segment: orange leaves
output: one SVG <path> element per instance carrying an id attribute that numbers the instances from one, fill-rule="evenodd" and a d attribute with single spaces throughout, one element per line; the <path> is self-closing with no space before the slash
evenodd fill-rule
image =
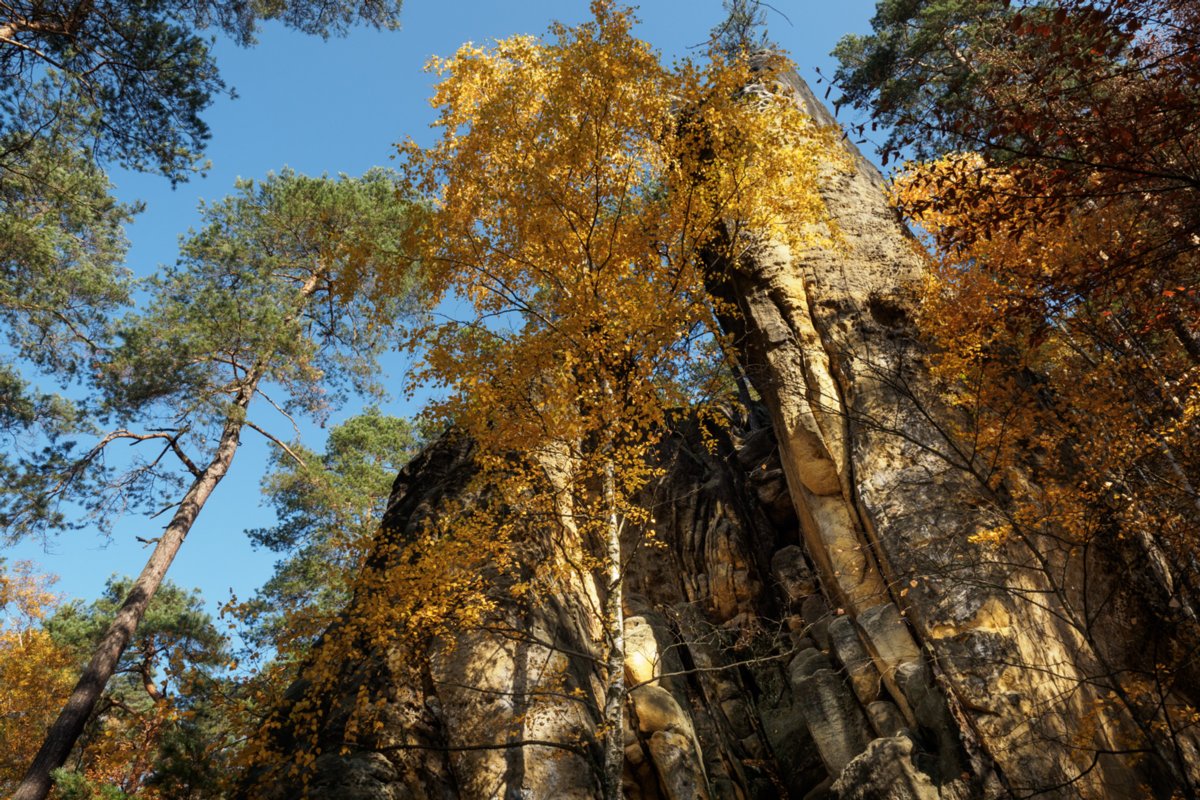
<path id="1" fill-rule="evenodd" d="M 1180 211 L 1159 195 L 1067 198 L 1039 195 L 1042 168 L 1027 163 L 993 164 L 972 153 L 910 167 L 894 184 L 895 199 L 932 240 L 935 254 L 918 322 L 937 347 L 934 369 L 948 400 L 965 412 L 957 435 L 989 489 L 1011 497 L 1008 522 L 1025 530 L 1050 532 L 1074 542 L 1088 542 L 1103 534 L 1152 536 L 1183 565 L 1195 544 L 1195 491 L 1189 478 L 1200 464 L 1200 448 L 1195 425 L 1195 398 L 1200 387 L 1197 365 L 1195 298 L 1199 262 L 1195 250 L 1173 251 L 1162 231 Z M 976 541 L 999 544 L 1004 525 L 977 535 Z M 1009 480 L 1011 470 L 1034 476 L 1031 483 Z"/>
<path id="2" fill-rule="evenodd" d="M 715 52 L 706 68 L 686 61 L 668 70 L 649 46 L 632 35 L 633 13 L 608 2 L 595 2 L 593 20 L 577 27 L 553 26 L 546 37 L 517 36 L 486 48 L 465 44 L 453 57 L 430 62 L 441 78 L 434 97 L 440 137 L 428 150 L 407 143 L 400 149 L 406 183 L 431 198 L 430 223 L 410 237 L 404 249 L 420 256 L 430 291 L 463 319 L 424 326 L 410 340 L 423 362 L 412 378 L 447 390 L 430 413 L 464 430 L 475 443 L 481 484 L 497 504 L 468 510 L 423 552 L 443 588 L 466 589 L 447 565 L 470 556 L 470 543 L 500 539 L 524 523 L 544 531 L 548 519 L 581 545 L 570 560 L 584 571 L 611 565 L 599 543 L 613 538 L 615 527 L 645 524 L 650 516 L 633 500 L 655 474 L 646 457 L 661 437 L 669 408 L 687 405 L 695 395 L 696 359 L 712 354 L 717 329 L 712 301 L 705 290 L 705 265 L 717 248 L 742 249 L 771 232 L 798 248 L 832 237 L 817 185 L 835 151 L 833 134 L 820 128 L 776 88 L 774 71 L 787 65 L 734 62 Z M 412 611 L 414 622 L 434 624 L 440 600 Z M 738 252 L 721 254 L 736 264 Z"/>
<path id="3" fill-rule="evenodd" d="M 548 40 L 517 36 L 486 51 L 469 45 L 435 67 L 445 76 L 433 100 L 441 113 L 442 138 L 430 151 L 407 151 L 408 174 L 414 185 L 441 189 L 431 240 L 421 243 L 435 291 L 456 293 L 472 305 L 476 319 L 466 324 L 442 325 L 424 332 L 426 370 L 421 374 L 456 390 L 437 411 L 467 429 L 486 451 L 502 452 L 514 442 L 534 443 L 548 438 L 579 439 L 588 428 L 578 411 L 585 406 L 610 430 L 624 410 L 603 410 L 601 383 L 620 384 L 619 398 L 630 410 L 651 400 L 638 384 L 680 333 L 706 321 L 696 265 L 665 256 L 658 246 L 669 204 L 656 178 L 670 161 L 672 78 L 646 44 L 630 37 L 630 13 L 597 3 L 595 21 L 573 29 L 554 27 Z"/>
<path id="4" fill-rule="evenodd" d="M 0 562 L 0 688 L 0 794 L 7 795 L 22 777 L 39 745 L 46 729 L 52 722 L 63 699 L 69 692 L 75 677 L 76 666 L 73 654 L 56 645 L 40 624 L 57 603 L 57 597 L 49 590 L 54 579 L 34 573 L 29 562 L 21 562 L 9 567 Z"/>

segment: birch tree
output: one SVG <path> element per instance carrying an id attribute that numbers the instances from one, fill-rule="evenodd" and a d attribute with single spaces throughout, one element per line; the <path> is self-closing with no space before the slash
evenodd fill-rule
<path id="1" fill-rule="evenodd" d="M 634 499 L 655 475 L 647 457 L 666 428 L 670 410 L 688 402 L 695 390 L 682 379 L 688 364 L 716 330 L 713 304 L 704 290 L 704 255 L 714 247 L 749 248 L 745 230 L 780 232 L 797 244 L 823 234 L 824 212 L 815 190 L 817 165 L 829 135 L 771 90 L 747 92 L 748 84 L 771 87 L 771 71 L 752 76 L 748 64 L 715 51 L 708 67 L 685 62 L 668 69 L 649 45 L 633 37 L 631 12 L 597 1 L 594 20 L 578 27 L 552 26 L 547 37 L 514 36 L 485 49 L 470 44 L 430 67 L 443 76 L 434 96 L 440 138 L 430 149 L 402 146 L 402 171 L 413 191 L 435 199 L 430 224 L 418 230 L 411 249 L 422 254 L 432 298 L 459 298 L 470 312 L 466 320 L 430 322 L 413 336 L 425 364 L 417 376 L 447 390 L 432 414 L 463 429 L 475 442 L 480 484 L 502 500 L 508 524 L 497 524 L 494 508 L 477 521 L 456 519 L 453 545 L 460 553 L 472 537 L 489 543 L 514 528 L 513 519 L 553 528 L 561 558 L 540 568 L 540 587 L 553 592 L 557 576 L 590 586 L 597 621 L 595 662 L 604 689 L 594 700 L 600 716 L 600 783 L 605 797 L 620 798 L 625 704 L 622 535 L 633 526 L 653 527 L 649 512 Z"/>

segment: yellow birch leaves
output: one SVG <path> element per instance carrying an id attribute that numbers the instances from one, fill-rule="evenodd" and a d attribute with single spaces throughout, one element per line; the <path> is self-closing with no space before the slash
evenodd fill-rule
<path id="1" fill-rule="evenodd" d="M 545 39 L 519 35 L 484 49 L 471 44 L 430 66 L 443 76 L 434 97 L 441 137 L 432 147 L 402 146 L 403 172 L 413 190 L 436 198 L 431 218 L 409 248 L 422 259 L 429 288 L 437 298 L 456 300 L 463 321 L 429 325 L 413 337 L 425 362 L 419 377 L 451 390 L 434 412 L 468 431 L 486 455 L 541 442 L 580 442 L 600 429 L 623 441 L 643 441 L 663 420 L 663 409 L 684 401 L 674 382 L 699 340 L 715 331 L 712 303 L 704 291 L 705 260 L 722 248 L 746 247 L 741 231 L 776 231 L 798 245 L 824 228 L 824 210 L 816 191 L 818 166 L 831 150 L 832 137 L 771 89 L 771 67 L 755 75 L 747 63 L 730 63 L 717 54 L 705 70 L 687 62 L 667 69 L 649 46 L 633 37 L 631 12 L 597 1 L 593 21 L 572 29 L 556 24 Z"/>
<path id="2" fill-rule="evenodd" d="M 442 76 L 434 97 L 439 137 L 431 147 L 402 144 L 399 170 L 409 196 L 429 198 L 423 225 L 408 232 L 402 247 L 420 265 L 429 304 L 442 306 L 409 339 L 420 360 L 412 382 L 440 390 L 429 411 L 436 420 L 456 426 L 473 441 L 474 484 L 434 513 L 422 533 L 397 537 L 373 556 L 356 592 L 355 617 L 337 639 L 382 647 L 412 645 L 411 658 L 420 660 L 420 641 L 476 626 L 493 611 L 489 598 L 560 591 L 613 572 L 612 531 L 654 525 L 637 498 L 656 474 L 649 455 L 668 428 L 669 413 L 704 391 L 688 385 L 689 363 L 711 352 L 717 317 L 704 283 L 712 264 L 729 263 L 771 231 L 798 247 L 829 236 L 826 213 L 817 191 L 819 171 L 837 150 L 836 135 L 814 124 L 773 82 L 782 60 L 757 67 L 715 54 L 705 69 L 686 62 L 667 69 L 649 45 L 633 37 L 631 11 L 596 1 L 593 20 L 577 27 L 552 26 L 547 37 L 515 36 L 485 48 L 470 44 L 430 67 Z M 313 685 L 327 681 L 338 659 L 325 653 L 315 659 Z M 393 275 L 372 275 L 372 287 L 386 292 Z M 316 734 L 311 702 L 300 727 Z"/>
<path id="3" fill-rule="evenodd" d="M 1105 191 L 1099 176 L 1084 184 L 1074 198 L 1034 191 L 1048 181 L 1037 165 L 990 163 L 978 154 L 957 154 L 907 169 L 894 186 L 897 201 L 932 238 L 934 258 L 921 314 L 923 331 L 938 345 L 934 368 L 951 400 L 967 412 L 965 429 L 957 432 L 994 490 L 1003 486 L 1014 495 L 1013 522 L 1029 531 L 1049 531 L 1078 545 L 1097 541 L 1099 537 L 1150 537 L 1180 572 L 1191 572 L 1197 514 L 1195 477 L 1200 455 L 1196 410 L 1200 405 L 1200 368 L 1194 354 L 1198 261 L 1195 251 L 1176 253 L 1162 245 L 1175 214 L 1155 207 L 1159 197 Z M 1033 482 L 1008 479 L 1013 468 L 1033 476 Z"/>

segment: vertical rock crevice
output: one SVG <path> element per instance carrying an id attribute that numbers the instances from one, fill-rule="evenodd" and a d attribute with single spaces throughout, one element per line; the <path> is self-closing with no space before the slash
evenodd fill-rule
<path id="1" fill-rule="evenodd" d="M 1152 790 L 1156 772 L 1175 769 L 1147 724 L 1129 713 L 1116 676 L 1137 665 L 1121 634 L 1103 636 L 1099 615 L 1080 614 L 1091 597 L 1121 596 L 1124 613 L 1150 620 L 1138 598 L 1103 574 L 1084 583 L 1075 550 L 1047 535 L 994 546 L 972 541 L 989 523 L 969 459 L 957 451 L 951 430 L 954 411 L 940 405 L 911 319 L 924 265 L 912 238 L 886 201 L 878 172 L 849 145 L 851 169 L 826 168 L 822 195 L 837 232 L 837 244 L 794 253 L 776 242 L 760 241 L 736 264 L 712 263 L 711 289 L 741 312 L 722 321 L 732 337 L 744 371 L 770 409 L 791 494 L 802 522 L 803 538 L 828 598 L 850 616 L 888 694 L 920 744 L 937 752 L 914 757 L 943 794 L 959 768 L 968 774 L 956 792 L 1021 795 L 1046 791 L 1093 796 L 1129 796 Z M 777 86 L 821 123 L 834 120 L 794 73 Z M 1122 742 L 1150 751 L 1144 758 L 1122 753 Z M 831 463 L 839 466 L 837 493 L 827 470 Z M 900 752 L 880 746 L 872 752 Z"/>

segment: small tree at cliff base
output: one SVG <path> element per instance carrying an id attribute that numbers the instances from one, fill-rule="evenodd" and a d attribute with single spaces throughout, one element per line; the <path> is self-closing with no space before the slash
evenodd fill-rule
<path id="1" fill-rule="evenodd" d="M 155 594 L 131 644 L 122 655 L 109 684 L 81 738 L 70 767 L 57 772 L 57 792 L 70 800 L 98 797 L 195 797 L 213 794 L 229 739 L 213 721 L 211 700 L 218 682 L 215 674 L 230 662 L 225 640 L 217 630 L 198 593 L 184 591 L 167 580 Z M 61 606 L 43 627 L 55 643 L 74 655 L 77 663 L 85 663 L 130 589 L 130 579 L 110 579 L 101 598 L 87 605 L 77 601 Z"/>

